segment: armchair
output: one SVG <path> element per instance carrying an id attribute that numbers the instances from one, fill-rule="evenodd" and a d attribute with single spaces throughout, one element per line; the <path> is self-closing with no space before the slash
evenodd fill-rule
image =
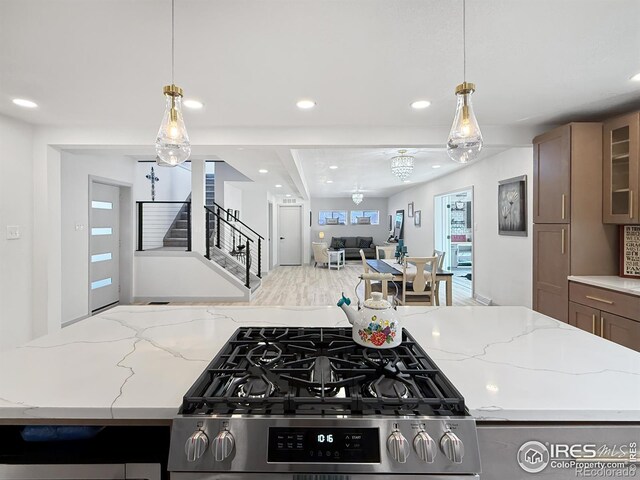
<path id="1" fill-rule="evenodd" d="M 327 265 L 329 261 L 327 250 L 328 250 L 328 246 L 326 242 L 313 242 L 312 244 L 314 259 L 314 268 L 320 263 Z"/>

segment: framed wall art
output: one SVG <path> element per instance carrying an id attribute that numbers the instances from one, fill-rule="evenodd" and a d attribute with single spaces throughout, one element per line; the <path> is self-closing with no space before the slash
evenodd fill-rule
<path id="1" fill-rule="evenodd" d="M 526 202 L 527 198 L 526 175 L 503 180 L 499 182 L 498 191 L 498 235 L 517 236 L 527 236 L 527 207 Z"/>
<path id="2" fill-rule="evenodd" d="M 621 277 L 640 278 L 640 225 L 620 225 L 620 270 L 619 274 Z"/>

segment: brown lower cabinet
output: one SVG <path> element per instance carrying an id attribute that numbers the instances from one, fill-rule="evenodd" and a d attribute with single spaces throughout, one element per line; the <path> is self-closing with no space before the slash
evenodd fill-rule
<path id="1" fill-rule="evenodd" d="M 570 243 L 569 239 L 570 231 L 570 224 L 535 224 L 533 230 L 534 255 L 533 282 L 533 309 L 539 312 L 567 323 L 569 288 L 567 278 L 570 274 Z"/>
<path id="2" fill-rule="evenodd" d="M 599 310 L 595 308 L 583 305 L 572 301 L 569 304 L 569 318 L 568 323 L 576 327 L 636 351 L 640 351 L 640 322 Z"/>

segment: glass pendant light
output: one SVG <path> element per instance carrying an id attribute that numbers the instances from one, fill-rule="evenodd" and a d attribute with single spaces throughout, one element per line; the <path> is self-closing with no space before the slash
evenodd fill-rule
<path id="1" fill-rule="evenodd" d="M 174 6 L 175 0 L 172 0 L 172 43 L 171 47 L 172 53 L 171 61 L 172 77 L 172 83 L 163 88 L 166 104 L 161 124 L 158 133 L 155 146 L 157 156 L 156 161 L 159 166 L 168 166 L 172 167 L 184 163 L 189 157 L 191 152 L 191 148 L 189 139 L 183 119 L 182 112 L 182 105 L 183 89 L 174 84 L 174 34 L 175 30 L 174 23 Z"/>
<path id="2" fill-rule="evenodd" d="M 466 82 L 466 0 L 463 1 L 463 83 L 456 87 L 455 92 L 457 99 L 456 112 L 447 142 L 447 151 L 451 159 L 456 162 L 464 164 L 474 160 L 478 157 L 483 145 L 482 135 L 472 107 L 471 97 L 475 89 L 475 84 Z"/>
<path id="3" fill-rule="evenodd" d="M 359 205 L 363 200 L 363 194 L 358 192 L 352 194 L 352 201 L 355 203 L 353 204 Z"/>

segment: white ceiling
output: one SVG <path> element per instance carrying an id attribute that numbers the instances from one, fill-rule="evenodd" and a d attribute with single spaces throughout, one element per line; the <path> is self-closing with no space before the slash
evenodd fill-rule
<path id="1" fill-rule="evenodd" d="M 398 154 L 398 148 L 342 148 L 298 149 L 294 151 L 300 159 L 303 172 L 308 184 L 310 195 L 314 197 L 345 197 L 356 191 L 360 191 L 366 195 L 378 197 L 387 197 L 412 185 L 429 181 L 452 172 L 462 166 L 451 161 L 443 148 L 407 148 L 407 154 L 414 156 L 414 173 L 409 177 L 410 183 L 405 183 L 392 174 L 390 167 L 392 157 Z M 483 150 L 482 159 L 503 151 L 507 147 L 487 147 Z M 432 165 L 441 165 L 435 170 Z M 337 166 L 337 169 L 330 169 L 329 166 Z M 332 184 L 326 184 L 329 179 Z"/>
<path id="2" fill-rule="evenodd" d="M 184 87 L 187 96 L 205 102 L 203 111 L 184 111 L 188 128 L 228 127 L 299 128 L 335 127 L 380 128 L 390 132 L 450 127 L 455 105 L 454 86 L 462 81 L 461 0 L 176 0 L 176 83 Z M 0 0 L 0 112 L 35 124 L 148 130 L 151 144 L 164 109 L 161 88 L 170 81 L 170 0 Z M 477 84 L 474 104 L 481 127 L 539 126 L 566 121 L 602 118 L 604 113 L 640 107 L 640 83 L 628 79 L 640 70 L 640 0 L 467 0 L 467 79 Z M 291 150 L 285 146 L 265 148 L 213 147 L 194 145 L 194 155 L 221 157 L 254 181 L 264 183 L 272 192 L 308 196 L 347 196 L 356 189 L 378 197 L 392 194 L 406 186 L 389 173 L 389 159 L 398 148 L 316 148 Z M 412 183 L 424 182 L 457 168 L 440 148 L 411 149 L 417 158 Z M 40 107 L 28 111 L 10 103 L 16 97 L 34 100 Z M 319 106 L 303 112 L 294 105 L 300 98 L 313 98 Z M 508 142 L 487 144 L 483 158 L 504 150 Z M 408 105 L 417 98 L 432 101 L 431 107 L 417 112 Z M 258 168 L 268 168 L 268 175 L 257 174 Z M 338 171 L 327 170 L 329 164 L 339 165 Z M 283 189 L 273 190 L 276 183 L 283 184 Z M 433 171 L 432 163 L 444 165 Z"/>
<path id="3" fill-rule="evenodd" d="M 187 96 L 205 101 L 205 110 L 185 114 L 188 126 L 449 126 L 455 103 L 453 89 L 462 79 L 461 0 L 176 0 L 176 83 L 184 87 Z M 170 0 L 0 0 L 0 112 L 38 124 L 123 127 L 142 126 L 155 133 L 163 108 L 161 86 L 170 82 Z M 630 76 L 640 71 L 640 2 L 636 0 L 467 0 L 468 80 L 477 83 L 476 110 L 481 125 L 539 124 L 594 114 L 635 101 L 640 97 L 640 84 L 628 81 Z M 10 102 L 13 97 L 31 98 L 41 106 L 35 110 L 21 109 Z M 315 99 L 319 105 L 311 111 L 299 111 L 294 103 L 303 96 Z M 418 98 L 432 101 L 431 108 L 414 112 L 408 104 Z"/>

